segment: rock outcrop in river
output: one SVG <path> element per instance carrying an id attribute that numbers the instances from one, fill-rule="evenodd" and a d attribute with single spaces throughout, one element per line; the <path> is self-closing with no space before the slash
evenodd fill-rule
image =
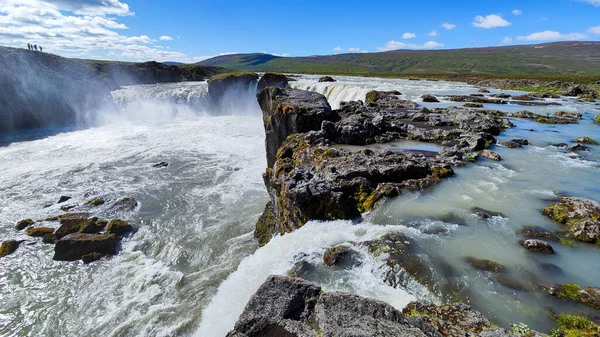
<path id="1" fill-rule="evenodd" d="M 257 95 L 262 110 L 265 129 L 268 168 L 263 177 L 271 198 L 257 224 L 255 234 L 261 244 L 267 243 L 273 235 L 290 232 L 300 227 L 310 220 L 354 219 L 371 210 L 378 201 L 386 197 L 396 197 L 404 191 L 415 191 L 427 188 L 452 175 L 452 165 L 462 165 L 495 142 L 494 136 L 510 125 L 502 113 L 495 111 L 452 108 L 431 110 L 418 108 L 416 103 L 398 99 L 394 92 L 386 93 L 367 105 L 360 101 L 343 103 L 339 110 L 332 111 L 324 96 L 317 93 L 299 90 L 268 87 Z M 416 140 L 447 145 L 442 153 L 415 151 L 400 153 L 388 151 L 375 152 L 371 150 L 351 151 L 342 148 L 338 144 L 361 145 L 402 140 Z"/>
<path id="2" fill-rule="evenodd" d="M 410 303 L 402 312 L 383 302 L 345 293 L 335 292 L 324 292 L 318 285 L 299 279 L 277 276 L 270 276 L 250 300 L 236 324 L 234 329 L 228 333 L 226 337 L 331 337 L 344 336 L 367 337 L 401 336 L 410 337 L 449 337 L 470 336 L 507 337 L 516 335 L 494 325 L 481 314 L 465 304 L 452 304 L 439 307 L 419 302 Z M 531 330 L 532 337 L 541 335 Z"/>

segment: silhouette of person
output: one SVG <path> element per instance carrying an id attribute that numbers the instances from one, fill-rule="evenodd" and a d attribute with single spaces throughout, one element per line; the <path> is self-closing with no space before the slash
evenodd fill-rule
<path id="1" fill-rule="evenodd" d="M 34 50 L 37 51 L 38 49 L 37 44 L 34 44 Z"/>
<path id="2" fill-rule="evenodd" d="M 31 46 L 28 42 L 27 46 L 29 50 L 31 50 Z"/>
<path id="3" fill-rule="evenodd" d="M 43 50 L 42 46 L 39 46 L 40 52 L 43 52 Z"/>

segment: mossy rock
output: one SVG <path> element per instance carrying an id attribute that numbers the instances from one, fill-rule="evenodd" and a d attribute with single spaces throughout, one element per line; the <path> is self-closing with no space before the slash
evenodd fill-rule
<path id="1" fill-rule="evenodd" d="M 133 228 L 128 222 L 121 220 L 115 219 L 117 220 L 111 220 L 108 224 L 106 228 L 106 233 L 109 234 L 114 234 L 118 236 L 121 236 L 133 230 Z"/>
<path id="2" fill-rule="evenodd" d="M 259 77 L 256 73 L 243 71 L 237 71 L 235 72 L 229 72 L 215 75 L 211 77 L 208 81 L 209 84 L 215 82 L 220 82 L 241 78 L 248 78 L 252 80 L 258 80 Z"/>
<path id="3" fill-rule="evenodd" d="M 81 257 L 81 261 L 82 260 L 84 264 L 88 264 L 99 260 L 106 256 L 108 254 L 97 253 L 99 252 L 95 252 L 87 254 L 86 254 Z"/>
<path id="4" fill-rule="evenodd" d="M 129 211 L 133 211 L 138 206 L 138 202 L 135 199 L 131 198 L 123 198 L 113 203 L 112 208 L 116 210 Z"/>
<path id="5" fill-rule="evenodd" d="M 598 115 L 596 115 L 595 118 L 595 122 L 598 124 L 600 124 L 600 114 Z"/>
<path id="6" fill-rule="evenodd" d="M 43 236 L 42 242 L 46 244 L 56 244 L 57 240 L 58 242 L 58 236 L 57 238 L 56 234 L 45 234 L 47 235 Z"/>
<path id="7" fill-rule="evenodd" d="M 62 215 L 60 220 L 61 226 L 56 230 L 55 234 L 59 239 L 73 233 L 77 233 L 83 228 L 98 220 L 97 218 L 88 218 L 89 214 L 87 213 L 69 213 Z"/>
<path id="8" fill-rule="evenodd" d="M 323 256 L 323 262 L 328 266 L 333 266 L 343 261 L 344 257 L 346 256 L 349 251 L 349 247 L 345 245 L 341 245 L 339 246 L 333 247 L 326 250 Z"/>
<path id="9" fill-rule="evenodd" d="M 29 227 L 31 228 L 27 228 L 26 233 L 28 236 L 35 237 L 43 237 L 48 234 L 52 234 L 54 233 L 54 229 L 53 228 L 45 227 Z"/>
<path id="10" fill-rule="evenodd" d="M 35 222 L 31 219 L 26 219 L 18 222 L 17 223 L 16 227 L 15 225 L 16 230 L 20 230 L 19 231 L 31 226 L 34 225 Z"/>
<path id="11" fill-rule="evenodd" d="M 53 259 L 57 261 L 73 261 L 78 260 L 89 254 L 95 253 L 105 255 L 113 255 L 117 253 L 118 240 L 117 236 L 113 234 L 93 234 L 73 233 L 61 239 L 56 243 L 55 252 Z"/>
<path id="12" fill-rule="evenodd" d="M 504 270 L 505 266 L 499 263 L 494 262 L 486 259 L 480 259 L 473 257 L 466 257 L 464 260 L 474 268 L 478 270 L 488 271 L 495 272 L 499 272 Z"/>
<path id="13" fill-rule="evenodd" d="M 396 90 L 392 91 L 378 91 L 374 90 L 368 92 L 365 97 L 365 104 L 367 104 L 374 103 L 383 98 L 388 97 L 394 97 L 401 94 L 400 92 Z"/>
<path id="14" fill-rule="evenodd" d="M 591 321 L 586 317 L 579 315 L 575 315 L 562 314 L 555 316 L 555 318 L 558 328 L 556 331 L 556 335 L 566 337 L 595 337 L 600 336 L 600 325 L 597 324 Z"/>
<path id="15" fill-rule="evenodd" d="M 18 248 L 21 242 L 19 241 L 12 240 L 8 240 L 1 243 L 0 248 L 0 258 L 11 254 L 15 252 Z"/>
<path id="16" fill-rule="evenodd" d="M 85 204 L 88 205 L 89 205 L 97 207 L 104 204 L 105 202 L 105 200 L 101 198 L 97 198 L 90 200 Z"/>
<path id="17" fill-rule="evenodd" d="M 562 223 L 562 224 L 566 224 L 569 219 L 569 215 L 568 208 L 566 205 L 562 204 L 552 204 L 543 210 L 542 209 L 542 214 L 543 214 L 550 217 L 556 221 Z"/>
<path id="18" fill-rule="evenodd" d="M 577 137 L 579 138 L 575 139 L 575 142 L 582 144 L 594 145 L 598 145 L 599 143 L 590 137 L 585 136 L 583 137 Z"/>
<path id="19" fill-rule="evenodd" d="M 104 220 L 99 220 L 96 218 L 91 218 L 86 221 L 79 226 L 79 230 L 76 232 L 91 234 L 98 233 L 105 229 L 108 223 L 108 221 Z"/>

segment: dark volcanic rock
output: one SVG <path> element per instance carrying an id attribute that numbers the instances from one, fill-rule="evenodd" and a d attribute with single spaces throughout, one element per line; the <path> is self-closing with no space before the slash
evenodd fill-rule
<path id="1" fill-rule="evenodd" d="M 116 254 L 118 242 L 118 238 L 113 234 L 92 234 L 74 233 L 66 236 L 57 241 L 55 248 L 55 253 L 53 259 L 59 261 L 73 261 L 81 259 L 84 255 L 95 253 L 105 255 L 112 255 Z"/>
<path id="2" fill-rule="evenodd" d="M 544 241 L 535 239 L 527 239 L 529 240 L 525 240 L 519 241 L 520 245 L 524 248 L 532 252 L 542 253 L 547 254 L 553 254 L 554 250 L 551 245 Z"/>
<path id="3" fill-rule="evenodd" d="M 422 95 L 421 98 L 423 102 L 434 103 L 438 103 L 439 101 L 435 96 L 431 95 Z"/>
<path id="4" fill-rule="evenodd" d="M 553 114 L 557 117 L 560 117 L 572 119 L 580 119 L 584 116 L 580 113 L 574 112 L 558 111 L 560 112 L 556 112 Z"/>
<path id="5" fill-rule="evenodd" d="M 0 248 L 0 258 L 4 257 L 13 253 L 17 250 L 21 242 L 22 241 L 8 240 L 1 243 Z"/>
<path id="6" fill-rule="evenodd" d="M 450 101 L 457 102 L 468 102 L 472 103 L 491 104 L 507 104 L 507 101 L 502 100 L 500 99 L 496 99 L 484 97 L 474 96 L 468 95 L 470 96 L 452 96 L 450 97 Z"/>
<path id="7" fill-rule="evenodd" d="M 251 83 L 258 80 L 259 76 L 255 73 L 249 72 L 234 72 L 230 73 L 226 73 L 213 76 L 208 80 L 208 91 L 213 100 L 218 103 L 230 96 L 234 96 L 242 92 L 247 91 Z"/>
<path id="8" fill-rule="evenodd" d="M 542 227 L 538 226 L 526 226 L 516 233 L 529 238 L 546 239 L 554 241 L 559 241 L 559 237 L 553 232 Z"/>
<path id="9" fill-rule="evenodd" d="M 600 244 L 600 203 L 589 199 L 570 197 L 561 197 L 558 203 L 550 205 L 542 211 L 543 214 L 563 224 L 567 225 L 568 229 L 567 236 L 578 241 Z"/>
<path id="10" fill-rule="evenodd" d="M 501 213 L 487 210 L 478 207 L 474 207 L 470 209 L 472 213 L 483 219 L 488 219 L 492 217 L 505 217 L 505 215 Z"/>
<path id="11" fill-rule="evenodd" d="M 529 141 L 525 139 L 512 139 L 511 142 L 517 143 L 523 146 L 525 146 L 529 145 Z"/>
<path id="12" fill-rule="evenodd" d="M 138 206 L 138 202 L 135 199 L 131 198 L 122 198 L 114 203 L 111 207 L 113 210 L 120 211 L 133 211 Z"/>
<path id="13" fill-rule="evenodd" d="M 593 139 L 589 137 L 585 136 L 586 137 L 577 137 L 579 138 L 575 139 L 575 142 L 582 144 L 594 145 L 598 145 L 599 143 Z"/>
<path id="14" fill-rule="evenodd" d="M 323 261 L 325 265 L 330 266 L 336 265 L 338 263 L 342 261 L 349 251 L 349 247 L 344 245 L 340 245 L 340 246 L 333 247 L 326 250 L 323 256 Z"/>
<path id="15" fill-rule="evenodd" d="M 267 87 L 270 87 L 268 86 L 284 89 L 289 87 L 288 79 L 285 75 L 281 74 L 273 73 L 266 73 L 259 79 L 257 90 L 259 93 Z"/>
<path id="16" fill-rule="evenodd" d="M 336 82 L 336 80 L 329 76 L 324 76 L 320 78 L 318 82 Z"/>
<path id="17" fill-rule="evenodd" d="M 529 111 L 519 111 L 510 115 L 512 117 L 530 119 L 537 121 L 538 123 L 549 124 L 579 124 L 577 119 L 561 117 L 553 116 L 548 115 L 546 116 L 539 115 Z"/>
<path id="18" fill-rule="evenodd" d="M 228 333 L 227 337 L 339 337 L 343 336 L 364 337 L 389 337 L 393 336 L 414 337 L 452 337 L 456 336 L 491 337 L 510 337 L 509 333 L 493 325 L 482 314 L 463 304 L 452 304 L 439 307 L 418 302 L 411 303 L 404 310 L 404 314 L 386 303 L 349 294 L 336 292 L 323 293 L 318 285 L 301 280 L 271 275 L 252 297 L 235 325 L 234 329 Z"/>
<path id="19" fill-rule="evenodd" d="M 483 104 L 479 103 L 465 103 L 463 106 L 467 108 L 483 108 L 484 106 Z"/>
<path id="20" fill-rule="evenodd" d="M 275 162 L 275 158 L 278 150 L 286 138 L 290 135 L 300 133 L 305 133 L 314 130 L 320 130 L 324 121 L 336 120 L 336 114 L 332 112 L 331 108 L 325 97 L 317 93 L 307 91 L 292 89 L 281 89 L 272 87 L 268 87 L 257 95 L 259 104 L 263 112 L 263 119 L 266 135 L 266 143 L 268 167 L 272 167 Z"/>
<path id="21" fill-rule="evenodd" d="M 133 226 L 131 226 L 128 222 L 120 220 L 111 220 L 106 228 L 106 233 L 110 234 L 114 234 L 118 236 L 121 236 L 133 230 Z"/>
<path id="22" fill-rule="evenodd" d="M 375 103 L 376 102 L 383 98 L 388 98 L 397 99 L 396 95 L 397 96 L 402 94 L 398 91 L 377 91 L 373 90 L 375 91 L 370 91 L 366 94 L 365 99 L 365 104 Z"/>
<path id="23" fill-rule="evenodd" d="M 156 163 L 151 166 L 154 168 L 161 168 L 168 167 L 169 165 L 169 163 L 165 162 L 158 162 L 160 163 Z"/>
<path id="24" fill-rule="evenodd" d="M 22 230 L 28 227 L 33 225 L 35 222 L 31 219 L 27 219 L 17 222 L 17 223 L 16 227 L 15 225 L 16 230 Z"/>
<path id="25" fill-rule="evenodd" d="M 95 222 L 97 218 L 88 219 L 89 213 L 68 213 L 60 217 L 61 226 L 56 230 L 55 234 L 59 239 L 67 235 L 81 231 L 79 230 L 88 224 Z"/>
<path id="26" fill-rule="evenodd" d="M 61 196 L 58 201 L 57 203 L 60 204 L 65 202 L 73 198 L 69 196 Z"/>
<path id="27" fill-rule="evenodd" d="M 29 236 L 34 237 L 43 237 L 46 235 L 54 233 L 54 229 L 53 228 L 43 227 L 31 227 L 26 230 L 26 234 Z"/>
<path id="28" fill-rule="evenodd" d="M 522 148 L 523 146 L 523 145 L 514 141 L 508 141 L 504 143 L 504 146 L 508 148 Z"/>
<path id="29" fill-rule="evenodd" d="M 498 272 L 504 270 L 505 268 L 503 265 L 486 259 L 480 259 L 473 257 L 468 257 L 464 260 L 474 268 L 478 270 L 488 271 L 493 272 Z"/>

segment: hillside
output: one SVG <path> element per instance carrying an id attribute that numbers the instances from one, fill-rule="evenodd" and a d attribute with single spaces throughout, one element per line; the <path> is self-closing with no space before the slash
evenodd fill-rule
<path id="1" fill-rule="evenodd" d="M 187 65 L 177 66 L 154 62 L 137 63 L 102 61 L 64 58 L 56 55 L 23 49 L 0 47 L 0 134 L 14 130 L 75 124 L 80 124 L 89 119 L 87 113 L 111 103 L 110 91 L 124 85 L 204 80 L 215 74 L 226 72 L 223 68 L 198 65 Z"/>
<path id="2" fill-rule="evenodd" d="M 345 54 L 322 56 L 298 57 L 280 57 L 264 54 L 242 54 L 221 56 L 203 61 L 199 64 L 210 66 L 219 66 L 237 70 L 314 73 L 359 74 L 375 75 L 379 74 L 394 75 L 425 74 L 455 74 L 459 75 L 480 74 L 513 75 L 545 75 L 562 74 L 583 75 L 600 74 L 600 42 L 559 42 L 546 44 L 445 50 L 400 50 L 377 53 Z"/>

